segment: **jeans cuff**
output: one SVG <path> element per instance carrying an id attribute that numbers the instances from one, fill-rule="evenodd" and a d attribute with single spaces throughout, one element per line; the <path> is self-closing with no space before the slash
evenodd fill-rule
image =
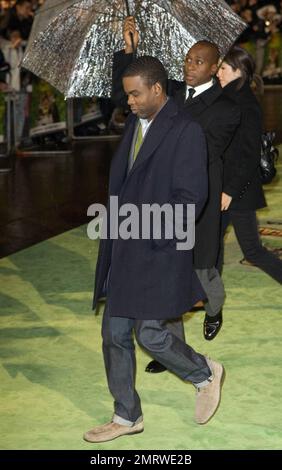
<path id="1" fill-rule="evenodd" d="M 142 415 L 135 421 L 130 421 L 123 418 L 115 414 L 114 413 L 112 420 L 112 422 L 125 426 L 131 427 L 138 424 L 143 421 L 143 417 Z"/>

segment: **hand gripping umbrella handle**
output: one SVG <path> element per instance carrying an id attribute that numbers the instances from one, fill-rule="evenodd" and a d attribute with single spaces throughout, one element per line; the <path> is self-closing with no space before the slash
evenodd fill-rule
<path id="1" fill-rule="evenodd" d="M 137 56 L 136 55 L 136 50 L 135 50 L 133 34 L 131 32 L 130 34 L 131 42 L 133 54 L 133 57 Z M 127 16 L 131 16 L 131 13 L 130 12 L 128 0 L 125 0 L 127 15 Z"/>

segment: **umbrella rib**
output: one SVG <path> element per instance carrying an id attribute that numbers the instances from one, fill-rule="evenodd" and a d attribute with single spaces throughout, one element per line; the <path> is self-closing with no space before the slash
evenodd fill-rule
<path id="1" fill-rule="evenodd" d="M 34 16 L 36 16 L 45 13 L 45 12 L 53 9 L 56 8 L 56 9 L 60 6 L 67 2 L 69 0 L 61 0 L 63 1 L 55 5 L 48 7 L 46 7 L 43 9 L 40 8 L 37 12 L 36 11 Z M 90 9 L 92 7 L 86 8 L 79 6 L 76 7 L 75 5 L 77 2 L 78 4 L 80 0 L 74 0 L 74 3 L 71 5 L 69 5 L 65 8 L 75 8 L 86 11 Z"/>

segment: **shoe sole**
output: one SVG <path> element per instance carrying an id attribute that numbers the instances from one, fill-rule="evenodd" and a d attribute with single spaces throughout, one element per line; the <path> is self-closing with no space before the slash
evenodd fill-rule
<path id="1" fill-rule="evenodd" d="M 119 434 L 119 435 L 112 437 L 108 439 L 96 441 L 90 440 L 83 436 L 84 441 L 88 442 L 89 443 L 97 443 L 97 444 L 114 440 L 120 437 L 127 436 L 129 436 L 139 434 L 143 432 L 144 430 L 143 428 L 142 430 L 138 430 L 134 432 L 130 433 Z M 97 437 L 99 434 L 101 433 L 97 433 Z"/>
<path id="2" fill-rule="evenodd" d="M 221 393 L 223 385 L 225 380 L 226 374 L 224 366 L 222 366 L 222 372 L 220 380 L 220 394 L 218 403 L 216 408 L 211 416 L 204 422 L 200 422 L 200 423 L 196 421 L 196 423 L 200 425 L 204 425 L 208 423 L 213 417 L 217 411 L 221 401 L 221 397 L 222 393 Z"/>

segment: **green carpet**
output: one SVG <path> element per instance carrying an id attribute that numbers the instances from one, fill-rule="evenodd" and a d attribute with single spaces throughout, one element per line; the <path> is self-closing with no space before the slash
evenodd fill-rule
<path id="1" fill-rule="evenodd" d="M 102 358 L 100 332 L 101 316 L 94 316 L 91 310 L 93 275 L 98 243 L 87 239 L 85 227 L 81 227 L 0 260 L 0 386 L 1 392 L 0 415 L 0 449 L 185 449 L 282 449 L 282 425 L 281 394 L 282 384 L 281 361 L 282 352 L 281 337 L 282 316 L 281 287 L 267 275 L 253 267 L 240 265 L 241 253 L 232 231 L 228 235 L 226 245 L 226 261 L 224 276 L 227 294 L 223 327 L 218 337 L 212 342 L 205 341 L 202 335 L 203 313 L 185 315 L 185 325 L 188 342 L 197 350 L 223 363 L 227 371 L 221 405 L 215 417 L 205 427 L 193 423 L 194 403 L 194 388 L 168 372 L 155 376 L 143 372 L 149 358 L 137 346 L 137 387 L 142 400 L 145 423 L 145 433 L 98 445 L 87 444 L 82 439 L 82 433 L 93 426 L 108 421 L 112 413 L 112 399 L 107 389 Z M 281 220 L 282 189 L 279 181 L 266 188 L 269 208 L 259 212 L 262 225 L 268 220 Z M 281 238 L 266 237 L 263 241 L 270 246 L 281 247 Z"/>

